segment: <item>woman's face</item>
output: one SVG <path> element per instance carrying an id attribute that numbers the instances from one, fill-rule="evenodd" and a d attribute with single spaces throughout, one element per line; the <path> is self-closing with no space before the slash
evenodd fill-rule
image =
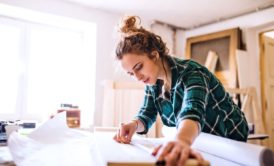
<path id="1" fill-rule="evenodd" d="M 146 84 L 152 85 L 156 84 L 157 79 L 160 73 L 160 68 L 156 57 L 155 59 L 150 59 L 147 54 L 140 54 L 142 55 L 131 53 L 126 53 L 128 54 L 124 54 L 122 60 L 121 58 L 121 63 L 122 67 L 129 75 L 134 76 L 137 80 L 142 82 Z"/>

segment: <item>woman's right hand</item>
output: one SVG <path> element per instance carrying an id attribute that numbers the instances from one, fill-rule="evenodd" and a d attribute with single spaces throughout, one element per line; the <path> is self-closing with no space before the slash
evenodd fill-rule
<path id="1" fill-rule="evenodd" d="M 135 121 L 134 121 L 124 124 L 122 122 L 117 132 L 113 138 L 116 141 L 120 143 L 124 143 L 129 144 L 131 141 L 131 139 L 133 135 L 136 131 L 137 129 L 137 125 Z"/>

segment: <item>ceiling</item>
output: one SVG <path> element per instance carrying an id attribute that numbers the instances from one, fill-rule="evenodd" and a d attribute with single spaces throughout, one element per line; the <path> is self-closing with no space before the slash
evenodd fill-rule
<path id="1" fill-rule="evenodd" d="M 63 0 L 67 1 L 93 8 L 119 14 L 136 15 L 140 16 L 142 18 L 160 23 L 170 24 L 172 26 L 184 29 L 189 29 L 197 27 L 211 23 L 219 21 L 224 20 L 252 12 L 263 10 L 270 7 L 274 7 L 274 0 Z"/>

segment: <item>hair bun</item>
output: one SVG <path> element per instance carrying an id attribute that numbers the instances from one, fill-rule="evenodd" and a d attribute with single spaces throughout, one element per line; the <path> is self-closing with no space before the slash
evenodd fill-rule
<path id="1" fill-rule="evenodd" d="M 140 24 L 140 18 L 136 16 L 128 16 L 124 18 L 123 17 L 120 27 L 120 31 L 123 33 L 129 33 L 138 31 L 138 29 L 136 23 L 137 19 L 138 19 Z"/>

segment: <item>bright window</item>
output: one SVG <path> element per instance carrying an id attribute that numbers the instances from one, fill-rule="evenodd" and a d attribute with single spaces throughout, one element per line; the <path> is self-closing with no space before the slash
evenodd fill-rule
<path id="1" fill-rule="evenodd" d="M 19 54 L 20 50 L 20 43 L 19 45 L 21 31 L 20 33 L 20 28 L 15 27 L 11 25 L 7 25 L 0 22 L 0 78 L 0 99 L 1 103 L 0 114 L 4 114 L 6 113 L 11 114 L 15 114 L 17 110 L 16 111 L 17 95 L 19 90 L 20 72 L 22 71 Z"/>
<path id="2" fill-rule="evenodd" d="M 61 103 L 67 103 L 79 106 L 81 113 L 81 119 L 82 125 L 86 127 L 92 124 L 94 110 L 95 82 L 96 25 L 92 23 L 41 13 L 29 13 L 32 11 L 27 10 L 28 14 L 24 16 L 25 9 L 20 9 L 21 15 L 9 17 L 0 16 L 0 59 L 0 98 L 1 104 L 0 115 L 1 119 L 7 119 L 12 120 L 19 119 L 44 120 L 48 118 L 51 113 L 55 113 L 59 107 Z M 34 14 L 35 18 L 27 17 Z"/>

